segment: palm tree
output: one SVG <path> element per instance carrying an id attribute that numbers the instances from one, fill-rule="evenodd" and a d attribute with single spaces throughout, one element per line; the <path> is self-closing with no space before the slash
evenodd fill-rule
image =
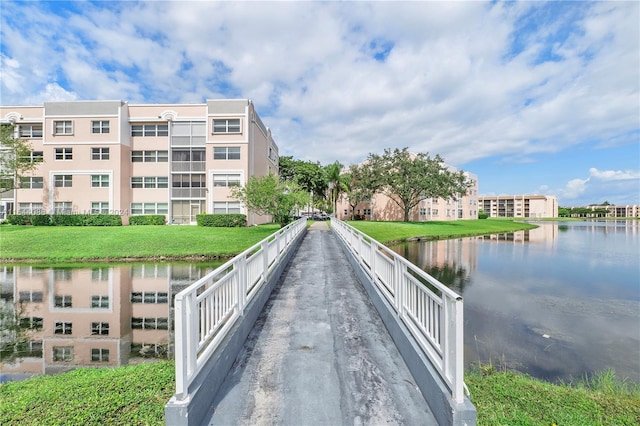
<path id="1" fill-rule="evenodd" d="M 344 166 L 336 160 L 335 162 L 325 167 L 328 185 L 329 197 L 333 209 L 333 213 L 336 214 L 337 205 L 337 201 L 341 193 L 347 190 L 347 175 L 341 174 L 342 170 Z"/>

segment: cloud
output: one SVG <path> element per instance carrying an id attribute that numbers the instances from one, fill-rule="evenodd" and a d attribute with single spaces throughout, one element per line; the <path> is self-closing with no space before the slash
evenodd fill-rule
<path id="1" fill-rule="evenodd" d="M 201 102 L 208 98 L 235 97 L 251 98 L 265 122 L 271 127 L 282 154 L 329 164 L 338 159 L 345 164 L 362 160 L 368 153 L 396 147 L 442 155 L 449 163 L 459 166 L 478 159 L 496 157 L 505 162 L 527 162 L 537 154 L 561 152 L 586 145 L 621 146 L 637 143 L 640 111 L 639 4 L 635 2 L 159 2 L 55 3 L 4 1 L 0 28 L 2 39 L 1 84 L 2 104 L 40 103 L 53 99 L 117 99 L 149 103 Z"/>
<path id="2" fill-rule="evenodd" d="M 602 202 L 606 200 L 613 204 L 626 205 L 635 205 L 640 204 L 640 172 L 636 171 L 617 171 L 611 170 L 601 171 L 595 168 L 589 168 L 589 177 L 583 179 L 577 178 L 569 180 L 563 188 L 546 192 L 557 196 L 561 203 L 575 205 L 587 205 L 596 202 Z"/>

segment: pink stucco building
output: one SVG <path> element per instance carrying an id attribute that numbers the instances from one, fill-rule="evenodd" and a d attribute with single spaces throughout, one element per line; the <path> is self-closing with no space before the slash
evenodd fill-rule
<path id="1" fill-rule="evenodd" d="M 209 100 L 201 104 L 130 104 L 124 101 L 82 101 L 46 102 L 41 106 L 0 106 L 0 122 L 15 124 L 18 137 L 29 140 L 33 150 L 32 156 L 44 160 L 33 172 L 22 180 L 18 190 L 0 194 L 0 214 L 48 212 L 89 213 L 109 213 L 121 215 L 125 225 L 132 214 L 163 214 L 172 224 L 194 224 L 199 213 L 245 213 L 250 225 L 269 222 L 272 218 L 249 213 L 237 200 L 230 198 L 231 187 L 245 184 L 250 176 L 278 173 L 278 148 L 272 137 L 270 129 L 264 125 L 250 99 Z"/>

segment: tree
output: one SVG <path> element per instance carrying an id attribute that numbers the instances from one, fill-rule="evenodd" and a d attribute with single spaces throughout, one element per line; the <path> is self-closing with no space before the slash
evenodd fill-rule
<path id="1" fill-rule="evenodd" d="M 315 162 L 298 160 L 294 160 L 292 156 L 283 156 L 279 158 L 280 179 L 284 181 L 291 181 L 296 183 L 309 193 L 313 194 L 313 198 L 316 199 L 323 197 L 327 187 L 327 182 L 324 169 L 319 162 Z"/>
<path id="2" fill-rule="evenodd" d="M 309 195 L 297 183 L 290 181 L 281 181 L 276 175 L 270 174 L 266 176 L 252 176 L 248 181 L 244 187 L 236 188 L 231 192 L 233 197 L 243 202 L 249 210 L 257 214 L 272 215 L 275 222 L 281 226 L 285 226 L 292 221 L 294 212 L 308 203 L 309 199 Z"/>
<path id="3" fill-rule="evenodd" d="M 364 167 L 354 164 L 349 167 L 349 171 L 345 174 L 346 180 L 346 189 L 345 194 L 352 213 L 351 220 L 355 219 L 354 214 L 355 209 L 361 202 L 369 200 L 373 197 L 374 193 L 372 186 L 367 180 L 364 172 Z"/>
<path id="4" fill-rule="evenodd" d="M 424 153 L 410 154 L 407 147 L 400 150 L 396 148 L 396 150 L 386 149 L 383 155 L 369 154 L 367 161 L 363 164 L 372 187 L 387 196 L 404 211 L 404 221 L 408 223 L 411 210 L 416 207 L 421 200 L 431 198 L 439 198 L 448 199 L 463 195 L 469 187 L 470 183 L 461 171 L 457 172 L 451 171 L 444 163 L 442 158 L 438 155 L 434 158 Z"/>
<path id="5" fill-rule="evenodd" d="M 339 195 L 347 190 L 347 176 L 342 174 L 343 165 L 337 161 L 324 167 L 326 174 L 329 194 L 328 198 L 333 212 L 335 212 L 337 207 L 337 202 Z"/>
<path id="6" fill-rule="evenodd" d="M 37 161 L 31 158 L 32 148 L 28 141 L 23 139 L 15 138 L 14 133 L 15 125 L 0 125 L 0 193 L 17 188 L 21 178 L 27 173 L 33 170 L 41 160 Z"/>

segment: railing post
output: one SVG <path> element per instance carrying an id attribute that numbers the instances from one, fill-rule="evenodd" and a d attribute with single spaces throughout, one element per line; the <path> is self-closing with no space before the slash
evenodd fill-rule
<path id="1" fill-rule="evenodd" d="M 453 382 L 454 386 L 453 394 L 456 402 L 460 403 L 464 403 L 464 345 L 463 330 L 464 328 L 463 301 L 462 297 L 457 297 L 455 301 L 455 344 L 455 368 L 454 378 Z"/>
<path id="2" fill-rule="evenodd" d="M 403 270 L 404 266 L 397 256 L 393 256 L 393 269 L 394 267 L 393 276 L 394 301 L 399 318 L 403 318 L 404 314 L 403 307 L 403 298 L 404 292 L 402 288 L 404 287 L 403 282 Z"/>
<path id="3" fill-rule="evenodd" d="M 186 324 L 184 313 L 184 299 L 176 297 L 175 302 L 175 333 L 174 342 L 176 386 L 176 398 L 180 400 L 184 399 L 187 394 L 187 370 L 186 355 L 185 351 L 186 347 L 186 338 L 188 330 Z"/>
<path id="4" fill-rule="evenodd" d="M 247 269 L 247 260 L 246 256 L 242 256 L 234 265 L 234 269 L 237 268 L 237 279 L 238 281 L 236 297 L 238 314 L 242 316 L 246 302 L 246 290 L 248 286 L 249 275 Z"/>

